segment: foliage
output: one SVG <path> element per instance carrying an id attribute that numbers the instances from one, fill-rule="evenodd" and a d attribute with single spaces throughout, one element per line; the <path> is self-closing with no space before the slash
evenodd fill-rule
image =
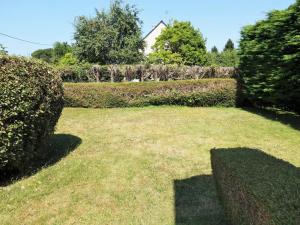
<path id="1" fill-rule="evenodd" d="M 109 83 L 103 84 L 96 83 L 86 84 L 87 83 L 69 84 L 65 83 L 64 87 L 65 91 L 65 102 L 66 106 L 71 107 L 100 108 L 143 106 L 152 105 L 174 105 L 197 106 L 225 106 L 232 107 L 236 105 L 237 99 L 237 85 L 235 80 L 231 79 L 202 79 L 204 80 L 192 81 L 179 81 L 157 82 L 133 83 L 117 83 L 113 84 Z"/>
<path id="2" fill-rule="evenodd" d="M 183 65 L 183 60 L 182 56 L 178 53 L 174 53 L 169 50 L 155 50 L 155 51 L 149 54 L 147 59 L 147 63 L 154 64 L 160 64 L 165 65 L 172 64 Z"/>
<path id="3" fill-rule="evenodd" d="M 207 53 L 207 66 L 224 67 L 237 67 L 239 63 L 239 58 L 238 54 L 236 50 L 229 50 L 219 53 L 213 52 Z"/>
<path id="4" fill-rule="evenodd" d="M 300 14 L 300 1 L 297 0 L 295 4 L 291 5 L 288 9 L 280 11 L 274 11 L 269 13 L 266 19 L 251 26 L 246 26 L 242 31 L 240 45 L 240 69 L 244 85 L 245 94 L 252 103 L 259 106 L 273 106 L 295 111 L 300 113 L 300 32 L 299 28 Z"/>
<path id="5" fill-rule="evenodd" d="M 216 189 L 211 171 L 209 149 L 215 146 L 252 146 L 264 149 L 269 154 L 283 157 L 295 166 L 300 167 L 300 131 L 300 116 L 290 125 L 285 125 L 289 115 L 280 120 L 282 114 L 272 120 L 261 115 L 236 108 L 196 108 L 173 106 L 161 106 L 157 107 L 101 109 L 65 108 L 59 121 L 55 135 L 50 140 L 51 148 L 59 154 L 73 150 L 78 138 L 82 138 L 82 145 L 69 155 L 53 165 L 38 172 L 33 176 L 22 179 L 6 187 L 0 187 L 0 225 L 20 225 L 73 224 L 92 225 L 96 224 L 107 225 L 200 225 L 227 225 L 223 219 L 223 211 L 216 194 Z M 74 138 L 68 138 L 66 134 L 78 136 Z"/>
<path id="6" fill-rule="evenodd" d="M 72 47 L 66 42 L 61 42 L 63 43 L 57 42 L 55 42 L 53 46 L 53 62 L 57 63 L 62 58 L 67 54 L 69 53 L 70 55 L 72 52 Z"/>
<path id="7" fill-rule="evenodd" d="M 55 42 L 53 46 L 53 48 L 43 49 L 39 49 L 33 52 L 31 55 L 33 58 L 40 59 L 48 63 L 58 63 L 63 56 L 68 53 L 72 53 L 72 47 L 66 42 L 61 42 L 63 43 L 57 42 Z"/>
<path id="8" fill-rule="evenodd" d="M 239 58 L 238 54 L 236 50 L 226 50 L 228 51 L 223 51 L 220 55 L 220 62 L 219 66 L 230 67 L 238 67 L 239 63 Z"/>
<path id="9" fill-rule="evenodd" d="M 233 41 L 230 39 L 226 42 L 223 52 L 224 50 L 224 52 L 227 51 L 233 51 L 235 49 Z"/>
<path id="10" fill-rule="evenodd" d="M 60 65 L 56 67 L 57 70 L 63 82 L 94 82 L 97 80 L 96 79 L 91 72 L 91 70 L 92 66 L 88 63 L 78 63 L 80 64 L 70 65 Z"/>
<path id="11" fill-rule="evenodd" d="M 225 213 L 232 225 L 288 225 L 298 225 L 300 221 L 299 213 L 300 209 L 300 170 L 291 164 L 275 158 L 259 150 L 243 148 L 235 149 L 222 149 L 212 150 L 212 166 L 217 188 L 220 198 L 225 210 Z"/>
<path id="12" fill-rule="evenodd" d="M 106 82 L 110 81 L 114 82 L 139 80 L 137 81 L 157 81 L 180 80 L 184 80 L 210 78 L 236 78 L 238 75 L 238 71 L 232 67 L 205 67 L 195 66 L 163 65 L 117 65 L 106 65 L 102 66 L 85 63 L 80 63 L 72 66 L 62 66 L 58 67 L 59 72 L 64 82 Z"/>
<path id="13" fill-rule="evenodd" d="M 78 60 L 73 53 L 66 53 L 63 57 L 62 56 L 58 62 L 58 65 L 61 66 L 73 66 L 80 63 L 79 62 Z"/>
<path id="14" fill-rule="evenodd" d="M 96 16 L 92 18 L 81 16 L 77 18 L 75 25 L 76 30 L 74 36 L 75 42 L 75 52 L 79 59 L 92 63 L 107 64 L 130 64 L 140 62 L 143 56 L 144 43 L 142 39 L 141 22 L 138 16 L 139 12 L 135 7 L 127 4 L 123 6 L 121 1 L 117 0 L 112 2 L 109 12 L 101 11 L 102 12 L 96 11 Z"/>
<path id="15" fill-rule="evenodd" d="M 190 22 L 184 22 L 174 21 L 174 23 L 170 25 L 162 31 L 161 35 L 157 39 L 155 45 L 153 46 L 154 52 L 148 56 L 148 61 L 151 63 L 162 64 L 160 63 L 169 64 L 173 64 L 196 65 L 204 65 L 206 60 L 206 52 L 205 41 L 200 31 L 194 28 Z"/>
<path id="16" fill-rule="evenodd" d="M 18 170 L 22 172 L 33 164 L 36 157 L 41 156 L 46 152 L 46 149 L 39 149 L 40 145 L 49 134 L 53 133 L 54 127 L 59 117 L 63 107 L 63 101 L 62 97 L 63 93 L 61 79 L 46 64 L 23 58 L 4 56 L 0 56 L 0 88 L 1 92 L 0 97 L 0 170 Z"/>
<path id="17" fill-rule="evenodd" d="M 8 53 L 5 47 L 1 44 L 0 45 L 0 55 L 7 55 Z"/>
<path id="18" fill-rule="evenodd" d="M 217 47 L 215 46 L 211 49 L 211 53 L 213 53 L 218 54 L 219 52 Z"/>
<path id="19" fill-rule="evenodd" d="M 52 63 L 53 61 L 53 49 L 51 48 L 47 48 L 49 49 L 39 49 L 35 51 L 31 54 L 32 57 L 38 59 L 42 60 L 48 63 Z"/>

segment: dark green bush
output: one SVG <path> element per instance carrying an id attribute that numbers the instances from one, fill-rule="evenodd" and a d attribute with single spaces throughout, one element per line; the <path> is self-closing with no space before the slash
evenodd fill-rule
<path id="1" fill-rule="evenodd" d="M 287 110 L 292 110 L 300 113 L 300 28 L 300 0 L 285 10 L 279 11 L 274 11 L 268 14 L 267 19 L 259 22 L 252 26 L 248 26 L 244 28 L 241 34 L 240 49 L 240 72 L 244 85 L 245 94 L 250 101 L 255 105 L 277 107 Z"/>
<path id="2" fill-rule="evenodd" d="M 215 179 L 219 197 L 224 207 L 226 215 L 232 225 L 300 225 L 300 169 L 284 161 L 277 159 L 258 150 L 243 148 L 235 149 L 215 149 L 211 151 L 213 174 Z"/>
<path id="3" fill-rule="evenodd" d="M 105 108 L 108 107 L 127 107 L 136 106 L 159 105 L 175 105 L 198 106 L 226 106 L 230 107 L 236 105 L 237 97 L 237 82 L 233 79 L 204 79 L 200 80 L 180 81 L 156 82 L 132 83 L 82 83 L 72 84 L 66 83 L 64 84 L 65 94 L 65 105 L 69 107 Z"/>
<path id="4" fill-rule="evenodd" d="M 62 110 L 63 106 L 63 93 L 62 82 L 58 75 L 51 70 L 46 64 L 24 58 L 4 56 L 0 56 L 0 148 L 0 170 L 17 170 L 21 172 L 25 171 L 33 162 L 35 157 L 44 153 L 45 149 L 39 150 L 39 146 L 46 137 L 53 132 Z"/>

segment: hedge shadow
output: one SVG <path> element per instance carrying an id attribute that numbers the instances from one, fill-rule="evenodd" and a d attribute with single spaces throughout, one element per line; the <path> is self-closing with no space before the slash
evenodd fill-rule
<path id="1" fill-rule="evenodd" d="M 41 158 L 36 158 L 36 163 L 23 174 L 21 174 L 17 171 L 0 171 L 0 186 L 4 187 L 9 185 L 19 180 L 33 175 L 43 168 L 46 168 L 53 165 L 58 162 L 63 158 L 76 149 L 82 142 L 81 138 L 73 135 L 67 134 L 54 134 L 48 138 L 48 139 L 42 147 L 43 148 L 47 148 L 48 153 Z"/>
<path id="2" fill-rule="evenodd" d="M 216 191 L 215 183 L 212 175 L 201 175 L 182 180 L 175 180 L 173 186 L 174 190 L 175 208 L 175 224 L 178 225 L 228 225 L 225 221 L 223 210 L 218 199 Z"/>
<path id="3" fill-rule="evenodd" d="M 231 224 L 259 224 L 296 225 L 300 224 L 300 215 L 299 217 L 300 201 L 299 195 L 300 191 L 300 170 L 296 167 L 288 162 L 270 155 L 259 149 L 243 147 L 238 148 L 212 149 L 211 152 L 213 175 L 215 179 L 217 192 L 227 218 Z"/>
<path id="4" fill-rule="evenodd" d="M 266 109 L 252 108 L 242 108 L 245 110 L 251 113 L 256 114 L 265 118 L 273 121 L 277 121 L 285 125 L 287 125 L 295 129 L 296 130 L 300 130 L 300 115 L 295 114 L 295 113 L 280 111 L 270 110 Z"/>

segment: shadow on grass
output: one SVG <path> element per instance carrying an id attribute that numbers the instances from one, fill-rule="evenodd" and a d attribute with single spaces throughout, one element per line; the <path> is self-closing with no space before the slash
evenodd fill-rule
<path id="1" fill-rule="evenodd" d="M 212 167 L 213 173 L 217 182 L 217 187 L 219 195 L 223 200 L 224 206 L 229 219 L 235 224 L 272 224 L 274 220 L 280 224 L 291 224 L 296 225 L 300 224 L 300 197 L 299 193 L 300 181 L 300 170 L 290 163 L 267 153 L 259 149 L 244 147 L 238 147 L 236 148 L 227 148 L 211 149 L 211 155 Z M 266 209 L 265 211 L 260 209 Z"/>
<path id="2" fill-rule="evenodd" d="M 225 219 L 222 208 L 218 199 L 214 180 L 212 175 L 202 175 L 193 177 L 183 180 L 174 180 L 175 206 L 175 224 L 178 225 L 227 225 Z"/>
<path id="3" fill-rule="evenodd" d="M 297 130 L 300 130 L 300 115 L 298 115 L 294 113 L 277 110 L 260 109 L 254 108 L 242 108 L 245 110 L 251 113 L 256 114 L 262 116 L 267 119 L 280 122 L 285 125 L 287 125 Z"/>
<path id="4" fill-rule="evenodd" d="M 43 157 L 35 159 L 36 163 L 25 173 L 21 174 L 16 171 L 2 172 L 0 179 L 0 186 L 4 187 L 9 185 L 23 178 L 33 175 L 43 168 L 46 168 L 53 165 L 59 161 L 77 148 L 82 142 L 82 141 L 79 137 L 67 134 L 55 134 L 50 137 L 45 143 L 42 148 L 47 148 L 47 154 L 43 155 Z"/>

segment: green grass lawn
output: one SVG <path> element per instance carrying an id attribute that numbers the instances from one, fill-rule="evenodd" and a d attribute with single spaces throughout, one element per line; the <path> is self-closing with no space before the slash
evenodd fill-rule
<path id="1" fill-rule="evenodd" d="M 0 224 L 22 225 L 37 224 L 70 224 L 161 225 L 195 225 L 224 225 L 222 210 L 217 199 L 210 164 L 210 149 L 215 148 L 245 147 L 260 149 L 274 156 L 285 160 L 299 167 L 300 163 L 300 118 L 293 115 L 275 115 L 264 112 L 260 115 L 252 111 L 230 108 L 147 107 L 143 108 L 109 109 L 65 109 L 58 125 L 56 134 L 50 141 L 55 154 L 51 165 L 30 177 L 0 188 Z M 65 154 L 67 155 L 59 161 L 58 159 Z"/>

